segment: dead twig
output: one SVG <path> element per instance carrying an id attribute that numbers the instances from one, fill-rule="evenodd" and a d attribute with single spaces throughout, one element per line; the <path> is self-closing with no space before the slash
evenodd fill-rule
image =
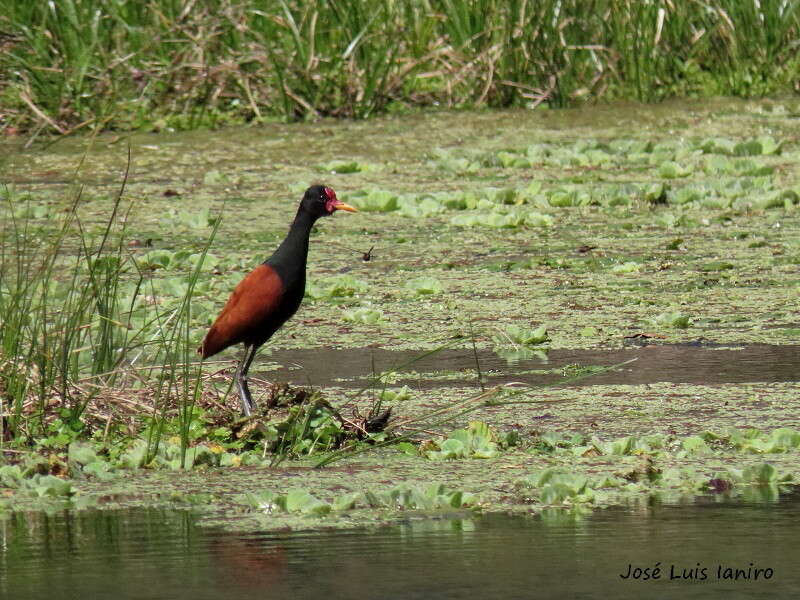
<path id="1" fill-rule="evenodd" d="M 53 128 L 57 130 L 59 134 L 65 134 L 65 130 L 48 116 L 35 104 L 26 91 L 21 91 L 19 95 L 20 99 L 29 107 L 34 114 Z"/>

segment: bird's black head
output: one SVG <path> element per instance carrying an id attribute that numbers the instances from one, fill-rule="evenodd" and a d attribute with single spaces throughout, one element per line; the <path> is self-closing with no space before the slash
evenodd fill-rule
<path id="1" fill-rule="evenodd" d="M 338 200 L 333 189 L 323 185 L 314 185 L 307 189 L 301 202 L 301 209 L 311 214 L 316 218 L 332 215 L 337 210 L 344 210 L 350 212 L 357 212 L 356 209 Z"/>

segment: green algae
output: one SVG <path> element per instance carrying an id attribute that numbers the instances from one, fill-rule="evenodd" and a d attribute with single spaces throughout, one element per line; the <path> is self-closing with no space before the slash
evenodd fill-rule
<path id="1" fill-rule="evenodd" d="M 790 344 L 796 341 L 798 238 L 798 122 L 790 111 L 763 112 L 762 102 L 719 102 L 635 108 L 603 107 L 541 114 L 522 111 L 426 114 L 356 123 L 264 127 L 222 132 L 130 136 L 134 166 L 126 191 L 132 203 L 127 225 L 137 242 L 128 249 L 147 277 L 148 294 L 133 307 L 132 324 L 147 333 L 148 305 L 169 308 L 183 294 L 209 233 L 220 217 L 219 231 L 195 291 L 191 343 L 197 343 L 238 280 L 273 250 L 283 235 L 304 186 L 321 178 L 363 212 L 322 221 L 312 234 L 308 291 L 302 311 L 268 344 L 271 349 L 381 347 L 422 352 L 457 337 L 481 350 L 535 345 L 530 334 L 545 323 L 548 348 L 622 348 L 627 337 L 654 332 L 666 343 L 701 339 L 722 344 Z M 240 458 L 236 447 L 193 451 L 194 473 L 136 472 L 135 481 L 120 481 L 121 475 L 78 448 L 71 457 L 86 478 L 71 483 L 70 498 L 126 497 L 125 503 L 163 502 L 168 494 L 202 500 L 204 480 L 228 482 L 201 502 L 216 520 L 233 514 L 244 523 L 253 517 L 231 497 L 236 488 L 286 494 L 285 480 L 302 478 L 301 487 L 324 502 L 374 486 L 376 480 L 417 485 L 433 481 L 480 497 L 485 510 L 541 510 L 541 504 L 503 501 L 517 493 L 513 483 L 539 469 L 561 467 L 589 475 L 647 472 L 642 454 L 538 455 L 525 450 L 525 442 L 564 431 L 595 435 L 604 443 L 650 435 L 672 436 L 678 450 L 655 458 L 669 485 L 635 489 L 619 485 L 604 503 L 659 494 L 708 492 L 701 486 L 723 472 L 758 468 L 763 456 L 751 448 L 773 444 L 770 432 L 798 428 L 795 383 L 707 385 L 657 383 L 536 389 L 530 397 L 553 402 L 536 408 L 487 407 L 470 416 L 503 435 L 515 430 L 524 443 L 483 461 L 429 461 L 388 449 L 360 456 L 345 467 L 266 469 L 256 453 Z M 65 140 L 48 149 L 12 150 L 0 174 L 16 215 L 26 216 L 45 238 L 76 184 L 86 186 L 80 210 L 88 229 L 98 236 L 126 161 L 117 139 L 99 135 L 77 169 L 86 140 Z M 461 385 L 385 396 L 408 419 L 474 394 L 478 372 L 446 371 L 434 377 Z M 718 448 L 702 435 L 709 430 L 722 437 L 748 426 L 768 436 L 747 446 Z M 365 523 L 390 514 L 361 507 L 336 523 Z M 793 473 L 791 449 L 768 457 L 783 474 Z M 335 405 L 350 401 L 346 391 L 326 390 Z M 162 468 L 171 468 L 175 449 L 166 445 Z M 9 506 L 20 506 L 19 488 L 10 487 Z M 296 515 L 289 515 L 293 527 L 316 527 Z M 328 143 L 315 144 L 322 126 Z M 289 521 L 269 517 L 276 528 Z M 429 439 L 452 432 L 435 430 Z"/>

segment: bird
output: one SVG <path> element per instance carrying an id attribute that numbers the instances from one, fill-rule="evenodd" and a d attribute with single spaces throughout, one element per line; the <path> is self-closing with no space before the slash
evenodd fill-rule
<path id="1" fill-rule="evenodd" d="M 244 343 L 244 354 L 237 368 L 235 377 L 241 402 L 242 413 L 246 417 L 251 416 L 256 408 L 248 386 L 248 371 L 257 351 L 298 309 L 304 296 L 306 280 L 306 268 L 311 228 L 319 218 L 331 215 L 338 210 L 358 212 L 356 208 L 338 200 L 333 189 L 324 185 L 313 185 L 305 191 L 297 212 L 286 237 L 272 255 L 243 278 L 235 288 L 219 315 L 211 326 L 197 350 L 203 360 L 239 343 Z"/>

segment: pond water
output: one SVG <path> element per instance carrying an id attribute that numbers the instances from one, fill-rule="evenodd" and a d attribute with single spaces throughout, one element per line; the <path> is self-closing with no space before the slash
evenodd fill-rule
<path id="1" fill-rule="evenodd" d="M 800 544 L 800 494 L 763 504 L 731 504 L 702 499 L 694 504 L 600 510 L 577 520 L 559 512 L 535 517 L 495 515 L 466 519 L 457 517 L 407 522 L 386 528 L 310 533 L 235 534 L 197 526 L 193 513 L 158 509 L 67 511 L 52 514 L 16 513 L 0 523 L 0 597 L 18 600 L 81 598 L 151 599 L 322 598 L 532 598 L 769 598 L 794 596 L 800 581 L 796 560 Z M 630 570 L 661 567 L 658 580 L 623 578 Z"/>
<path id="2" fill-rule="evenodd" d="M 557 370 L 569 365 L 592 366 L 610 366 L 634 359 L 633 363 L 620 368 L 579 380 L 576 385 L 620 384 L 629 385 L 662 382 L 709 384 L 759 382 L 783 382 L 796 381 L 800 363 L 800 346 L 786 345 L 750 344 L 734 347 L 695 343 L 654 345 L 614 350 L 575 350 L 557 349 L 526 359 L 509 361 L 490 351 L 477 351 L 477 360 L 483 374 L 491 385 L 519 381 L 534 385 L 554 382 L 563 378 L 560 373 L 541 373 L 545 370 Z M 400 367 L 399 383 L 411 383 L 422 389 L 447 385 L 463 385 L 465 381 L 475 380 L 476 354 L 469 350 L 447 349 L 425 356 L 423 352 L 400 352 L 376 348 L 344 349 L 313 349 L 276 351 L 262 360 L 276 363 L 281 366 L 276 375 L 276 381 L 287 381 L 300 385 L 363 385 L 363 378 L 372 372 L 373 364 L 376 374 Z M 465 373 L 464 377 L 447 380 L 428 378 L 441 371 Z M 417 375 L 406 379 L 401 373 L 412 369 Z"/>

